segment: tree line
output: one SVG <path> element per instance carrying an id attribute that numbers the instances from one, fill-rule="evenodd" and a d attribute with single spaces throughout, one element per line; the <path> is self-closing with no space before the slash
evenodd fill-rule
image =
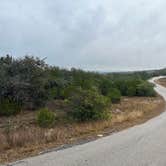
<path id="1" fill-rule="evenodd" d="M 93 119 L 100 119 L 108 117 L 107 107 L 112 103 L 116 103 L 120 102 L 122 96 L 155 96 L 156 94 L 154 90 L 152 84 L 148 83 L 147 79 L 154 76 L 166 74 L 166 70 L 146 71 L 142 72 L 110 73 L 86 72 L 82 70 L 73 68 L 70 70 L 62 69 L 58 67 L 48 65 L 44 61 L 39 58 L 28 56 L 21 58 L 14 58 L 8 55 L 0 58 L 0 115 L 2 116 L 6 115 L 6 116 L 14 114 L 18 112 L 23 109 L 26 110 L 36 110 L 39 108 L 44 108 L 46 103 L 51 100 L 63 100 L 72 108 L 68 115 L 72 117 L 77 120 L 82 121 Z"/>

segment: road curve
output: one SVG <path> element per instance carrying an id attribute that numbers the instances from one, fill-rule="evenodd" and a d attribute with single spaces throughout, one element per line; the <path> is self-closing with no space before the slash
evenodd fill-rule
<path id="1" fill-rule="evenodd" d="M 52 152 L 38 156 L 30 158 L 11 164 L 11 165 L 22 166 L 166 166 L 166 111 L 159 116 L 149 121 L 144 124 L 133 127 L 123 131 L 103 138 L 98 140 L 81 145 L 76 146 L 63 150 L 55 152 Z M 156 84 L 155 90 L 166 99 L 166 88 Z M 158 78 L 153 78 L 150 82 L 155 82 L 153 81 Z"/>

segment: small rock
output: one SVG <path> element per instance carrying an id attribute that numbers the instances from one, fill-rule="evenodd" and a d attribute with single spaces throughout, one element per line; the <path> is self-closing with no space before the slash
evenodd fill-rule
<path id="1" fill-rule="evenodd" d="M 123 112 L 119 109 L 117 109 L 112 112 L 116 113 L 120 113 Z"/>
<path id="2" fill-rule="evenodd" d="M 100 134 L 96 136 L 100 137 L 104 137 L 103 136 L 102 134 Z"/>

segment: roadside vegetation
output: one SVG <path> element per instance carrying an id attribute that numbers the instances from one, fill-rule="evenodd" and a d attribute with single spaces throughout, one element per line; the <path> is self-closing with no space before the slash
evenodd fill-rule
<path id="1" fill-rule="evenodd" d="M 16 59 L 8 55 L 0 58 L 0 142 L 4 142 L 0 148 L 0 157 L 4 161 L 13 158 L 13 152 L 17 157 L 25 152 L 26 155 L 38 149 L 55 146 L 71 142 L 75 139 L 79 138 L 86 137 L 92 133 L 96 133 L 101 132 L 106 129 L 113 129 L 115 125 L 134 120 L 135 121 L 144 116 L 144 114 L 148 115 L 148 112 L 153 111 L 158 107 L 163 108 L 164 106 L 162 98 L 157 95 L 153 88 L 153 85 L 147 81 L 150 77 L 166 74 L 166 69 L 160 70 L 143 72 L 109 73 L 85 72 L 85 71 L 73 68 L 71 70 L 61 69 L 47 64 L 42 60 L 38 58 L 28 56 Z M 137 101 L 134 105 L 134 101 Z"/>
<path id="2" fill-rule="evenodd" d="M 126 74 L 102 74 L 91 72 L 85 72 L 81 70 L 74 69 L 69 70 L 61 69 L 47 65 L 44 61 L 37 58 L 27 56 L 21 59 L 15 59 L 8 55 L 5 57 L 0 57 L 0 116 L 8 116 L 13 115 L 21 111 L 20 109 L 29 111 L 34 110 L 45 107 L 47 102 L 53 100 L 62 100 L 67 103 L 71 108 L 71 112 L 68 113 L 68 115 L 79 121 L 83 121 L 100 119 L 107 118 L 106 108 L 112 103 L 116 103 L 120 102 L 122 96 L 155 96 L 156 94 L 154 90 L 152 85 L 146 81 L 151 75 L 143 72 L 142 73 Z"/>

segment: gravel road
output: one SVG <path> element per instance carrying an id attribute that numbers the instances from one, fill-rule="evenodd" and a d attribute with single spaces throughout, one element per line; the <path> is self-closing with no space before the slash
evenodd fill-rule
<path id="1" fill-rule="evenodd" d="M 11 165 L 22 166 L 166 166 L 166 111 L 159 116 L 149 121 L 144 124 L 133 127 L 118 133 L 113 134 L 109 136 L 99 139 L 98 140 L 81 145 L 74 146 L 74 147 L 62 150 L 56 152 L 52 152 L 38 156 L 30 158 L 11 164 Z M 155 89 L 159 94 L 163 96 L 166 101 L 166 88 L 159 85 L 156 85 Z M 154 82 L 155 77 L 150 82 Z"/>

